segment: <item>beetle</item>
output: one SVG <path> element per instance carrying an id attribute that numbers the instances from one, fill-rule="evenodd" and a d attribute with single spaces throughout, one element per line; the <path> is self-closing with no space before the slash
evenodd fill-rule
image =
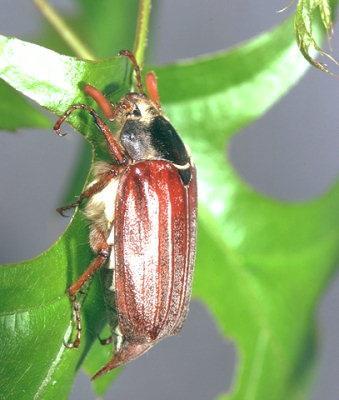
<path id="1" fill-rule="evenodd" d="M 132 52 L 124 49 L 118 53 L 131 61 L 135 74 L 135 92 L 126 93 L 116 105 L 111 104 L 100 90 L 88 84 L 84 85 L 84 92 L 93 98 L 109 121 L 114 121 L 120 126 L 115 135 L 92 107 L 85 104 L 74 104 L 55 122 L 54 131 L 62 137 L 61 126 L 71 113 L 80 109 L 88 111 L 105 139 L 112 163 L 98 162 L 93 167 L 93 180 L 74 203 L 58 209 L 61 214 L 66 210 L 80 205 L 83 200 L 88 200 L 83 212 L 90 222 L 90 245 L 96 256 L 85 271 L 67 290 L 72 306 L 76 334 L 74 342 L 64 344 L 70 348 L 79 348 L 81 336 L 81 316 L 78 296 L 82 288 L 101 267 L 106 265 L 108 270 L 104 284 L 108 315 L 112 333 L 110 338 L 101 340 L 102 344 L 114 343 L 115 354 L 91 379 L 96 378 L 118 366 L 123 365 L 144 353 L 161 339 L 179 332 L 187 315 L 191 293 L 192 277 L 195 259 L 196 238 L 197 199 L 196 169 L 182 140 L 161 109 L 155 73 L 151 72 L 146 75 L 146 95 L 142 84 L 140 68 Z"/>

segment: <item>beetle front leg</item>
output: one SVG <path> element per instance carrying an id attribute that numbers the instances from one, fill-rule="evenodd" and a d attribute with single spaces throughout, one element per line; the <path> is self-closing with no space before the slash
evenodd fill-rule
<path id="1" fill-rule="evenodd" d="M 101 268 L 108 258 L 110 253 L 110 246 L 105 242 L 102 247 L 97 256 L 90 264 L 80 277 L 68 288 L 67 293 L 70 299 L 72 305 L 73 315 L 73 322 L 76 329 L 76 336 L 74 341 L 70 343 L 64 344 L 68 348 L 78 348 L 80 344 L 82 327 L 81 321 L 80 304 L 77 299 L 77 295 L 86 282 L 88 282 L 99 269 Z"/>
<path id="2" fill-rule="evenodd" d="M 100 117 L 93 108 L 85 104 L 75 104 L 70 107 L 55 123 L 53 129 L 58 136 L 64 136 L 65 134 L 61 133 L 61 126 L 65 121 L 74 111 L 79 110 L 84 110 L 90 113 L 93 118 L 95 123 L 100 130 L 104 137 L 107 143 L 107 147 L 109 152 L 116 160 L 120 164 L 126 164 L 127 161 L 125 155 L 124 150 L 116 139 L 108 126 Z M 118 111 L 123 107 L 119 103 L 114 110 Z"/>

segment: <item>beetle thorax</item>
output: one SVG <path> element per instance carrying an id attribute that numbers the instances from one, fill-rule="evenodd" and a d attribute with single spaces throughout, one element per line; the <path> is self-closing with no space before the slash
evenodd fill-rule
<path id="1" fill-rule="evenodd" d="M 181 139 L 172 125 L 152 101 L 138 94 L 129 94 L 124 98 L 123 102 L 129 106 L 129 110 L 125 115 L 120 133 L 120 141 L 131 159 L 135 161 L 155 159 L 162 159 L 172 162 L 177 165 L 182 166 L 188 165 L 190 161 L 189 156 Z"/>

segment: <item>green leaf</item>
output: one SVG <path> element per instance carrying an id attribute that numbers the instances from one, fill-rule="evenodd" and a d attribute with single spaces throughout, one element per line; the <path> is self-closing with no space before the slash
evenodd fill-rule
<path id="1" fill-rule="evenodd" d="M 329 54 L 321 49 L 318 43 L 318 39 L 313 31 L 314 22 L 316 15 L 316 11 L 319 11 L 321 21 L 326 31 L 329 38 L 332 36 L 333 29 L 331 13 L 331 6 L 329 0 L 299 0 L 296 11 L 294 23 L 297 42 L 301 52 L 307 61 L 318 69 L 328 73 L 330 72 L 326 64 L 320 62 L 314 59 L 313 55 L 311 53 L 317 52 L 321 55 L 326 57 L 333 62 L 338 65 L 338 62 Z"/>
<path id="2" fill-rule="evenodd" d="M 0 77 L 16 89 L 49 110 L 60 115 L 71 105 L 75 103 L 89 102 L 89 98 L 84 96 L 82 89 L 84 83 L 89 83 L 99 88 L 113 101 L 118 99 L 122 93 L 127 91 L 130 84 L 130 79 L 125 69 L 130 70 L 127 60 L 119 57 L 96 62 L 92 61 L 84 61 L 58 54 L 45 48 L 15 39 L 0 36 Z M 81 118 L 70 118 L 74 126 L 83 133 L 90 140 L 97 140 L 91 136 L 92 125 L 87 122 L 91 119 L 86 115 Z M 31 58 L 32 62 L 28 64 L 27 60 Z M 44 59 L 44 63 L 40 63 L 40 59 Z"/>
<path id="3" fill-rule="evenodd" d="M 220 397 L 235 400 L 293 400 L 305 398 L 309 386 L 314 360 L 314 310 L 327 281 L 333 272 L 339 249 L 339 185 L 335 186 L 329 193 L 314 201 L 295 203 L 277 201 L 257 193 L 238 177 L 225 153 L 235 132 L 260 116 L 294 84 L 305 72 L 307 65 L 294 42 L 292 22 L 288 21 L 277 29 L 230 51 L 157 69 L 161 96 L 165 111 L 191 148 L 197 165 L 199 189 L 199 229 L 198 252 L 193 295 L 207 304 L 215 316 L 225 336 L 235 341 L 238 349 L 239 364 L 232 393 Z"/>
<path id="4" fill-rule="evenodd" d="M 83 220 L 77 214 L 68 230 L 52 247 L 35 259 L 2 267 L 0 273 L 1 290 L 0 327 L 2 341 L 1 352 L 1 374 L 0 391 L 3 397 L 9 400 L 16 399 L 66 399 L 72 384 L 74 375 L 96 335 L 101 329 L 104 323 L 103 306 L 102 300 L 97 294 L 101 292 L 96 281 L 93 284 L 84 309 L 85 332 L 80 350 L 67 350 L 62 342 L 68 339 L 71 327 L 70 321 L 71 311 L 69 301 L 65 295 L 65 290 L 89 261 L 91 256 L 87 243 L 87 231 Z"/>
<path id="5" fill-rule="evenodd" d="M 63 340 L 67 340 L 70 332 L 71 309 L 65 290 L 87 266 L 93 257 L 88 246 L 88 228 L 80 212 L 74 216 L 68 229 L 54 245 L 35 259 L 1 267 L 0 272 L 1 301 L 0 308 L 0 323 L 1 337 L 5 345 L 1 347 L 1 375 L 0 392 L 6 399 L 44 399 L 67 398 L 75 373 L 81 364 L 93 341 L 105 323 L 104 307 L 99 283 L 94 280 L 84 306 L 85 333 L 80 350 L 69 350 L 64 347 Z M 60 55 L 44 48 L 15 39 L 10 39 L 0 36 L 0 76 L 18 90 L 48 109 L 58 114 L 62 113 L 74 102 L 88 102 L 81 90 L 82 82 L 88 82 L 105 91 L 113 99 L 127 91 L 129 80 L 126 70 L 127 63 L 125 59 L 115 58 L 99 62 L 87 62 Z M 83 112 L 72 118 L 73 125 L 83 132 L 89 141 L 101 144 L 96 127 Z"/>
<path id="6" fill-rule="evenodd" d="M 0 97 L 6 100 L 0 101 L 0 129 L 10 131 L 14 131 L 20 128 L 45 128 L 50 125 L 48 118 L 46 117 L 29 103 L 26 99 L 7 84 L 4 81 L 0 80 Z"/>
<path id="7" fill-rule="evenodd" d="M 234 132 L 259 117 L 303 75 L 307 67 L 294 42 L 292 26 L 289 21 L 277 29 L 228 52 L 198 60 L 157 69 L 164 108 L 191 147 L 198 168 L 200 203 L 199 243 L 194 295 L 206 303 L 215 315 L 224 334 L 234 340 L 238 346 L 239 362 L 234 390 L 227 399 L 296 400 L 305 392 L 311 373 L 314 337 L 313 313 L 317 301 L 332 271 L 338 249 L 339 187 L 313 202 L 295 204 L 273 200 L 257 193 L 240 180 L 224 153 Z M 1 335 L 7 343 L 2 355 L 3 365 L 12 365 L 13 369 L 4 371 L 1 392 L 12 398 L 30 399 L 34 397 L 46 399 L 65 398 L 75 371 L 80 365 L 94 338 L 104 325 L 101 291 L 95 280 L 84 306 L 86 327 L 84 340 L 80 351 L 65 350 L 62 341 L 70 326 L 70 306 L 64 291 L 86 266 L 91 256 L 88 247 L 86 222 L 77 213 L 67 231 L 54 246 L 37 258 L 17 265 L 4 266 L 0 270 L 2 294 L 0 307 Z M 93 62 L 79 61 L 18 40 L 1 37 L 0 42 L 0 76 L 14 87 L 50 110 L 60 114 L 71 104 L 88 101 L 81 92 L 82 82 L 88 82 L 103 90 L 115 101 L 127 87 L 125 80 L 126 60 L 116 59 Z M 86 114 L 79 113 L 69 120 L 95 147 L 97 157 L 102 155 L 100 135 Z M 102 362 L 104 351 L 99 351 L 97 363 Z M 98 390 L 102 393 L 106 387 L 104 383 Z M 40 60 L 33 65 L 26 60 Z"/>

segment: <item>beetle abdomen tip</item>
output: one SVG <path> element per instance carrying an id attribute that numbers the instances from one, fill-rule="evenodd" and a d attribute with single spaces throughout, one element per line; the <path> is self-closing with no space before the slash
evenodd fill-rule
<path id="1" fill-rule="evenodd" d="M 90 380 L 95 380 L 95 379 L 117 367 L 124 365 L 138 357 L 150 349 L 154 344 L 154 342 L 136 343 L 130 342 L 132 343 L 126 341 L 121 348 L 106 365 L 97 372 Z"/>

